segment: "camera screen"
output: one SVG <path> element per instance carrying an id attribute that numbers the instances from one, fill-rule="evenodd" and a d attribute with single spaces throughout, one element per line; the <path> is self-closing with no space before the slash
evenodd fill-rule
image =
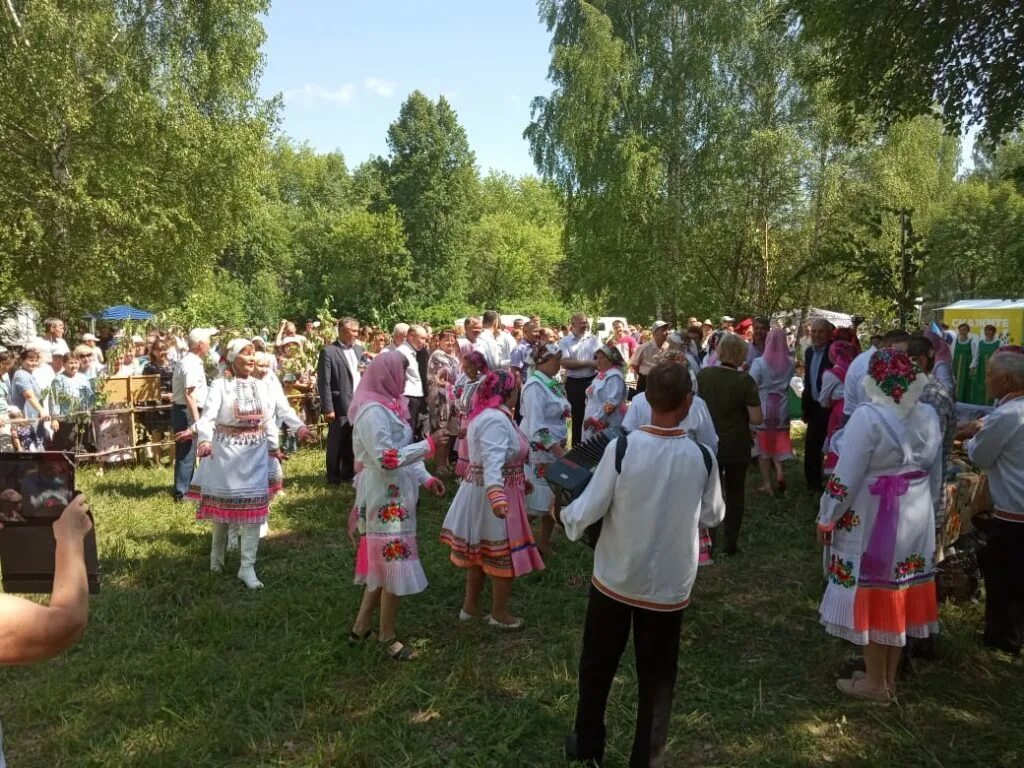
<path id="1" fill-rule="evenodd" d="M 15 526 L 19 523 L 30 524 L 37 521 L 52 521 L 59 517 L 74 495 L 74 460 L 72 454 L 48 452 L 44 453 L 0 453 L 0 521 L 6 526 Z"/>

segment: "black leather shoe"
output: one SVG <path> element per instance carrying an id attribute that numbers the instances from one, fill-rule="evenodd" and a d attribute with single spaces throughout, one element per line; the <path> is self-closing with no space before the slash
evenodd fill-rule
<path id="1" fill-rule="evenodd" d="M 570 761 L 583 763 L 588 766 L 594 766 L 597 768 L 601 768 L 603 761 L 603 756 L 595 757 L 582 756 L 579 751 L 577 734 L 574 731 L 565 738 L 564 746 L 566 759 Z"/>

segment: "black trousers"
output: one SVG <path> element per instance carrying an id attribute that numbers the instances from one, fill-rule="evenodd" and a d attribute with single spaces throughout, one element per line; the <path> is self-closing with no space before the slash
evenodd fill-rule
<path id="1" fill-rule="evenodd" d="M 421 415 L 425 413 L 425 397 L 417 397 L 407 396 L 406 399 L 408 404 L 409 414 L 409 422 L 413 432 L 413 439 L 418 441 L 423 438 L 421 422 Z"/>
<path id="2" fill-rule="evenodd" d="M 571 408 L 571 424 L 572 446 L 579 445 L 582 441 L 582 435 L 584 416 L 586 404 L 586 390 L 594 380 L 594 376 L 583 378 L 573 378 L 567 377 L 565 381 L 566 396 Z"/>
<path id="3" fill-rule="evenodd" d="M 352 439 L 352 426 L 347 419 L 342 416 L 342 412 L 335 410 L 336 419 L 329 423 L 327 434 L 326 459 L 326 474 L 328 483 L 339 483 L 351 481 L 354 475 L 354 459 Z"/>
<path id="4" fill-rule="evenodd" d="M 806 430 L 805 436 L 804 469 L 807 486 L 809 490 L 817 492 L 823 490 L 823 453 L 828 427 L 829 411 L 816 403 L 812 403 L 805 408 Z"/>
<path id="5" fill-rule="evenodd" d="M 645 392 L 646 388 L 647 380 L 647 375 L 643 374 L 638 374 L 637 377 L 636 389 L 636 393 Z"/>
<path id="6" fill-rule="evenodd" d="M 749 463 L 723 463 L 719 462 L 719 469 L 722 486 L 722 491 L 726 509 L 725 515 L 720 534 L 718 528 L 711 531 L 715 548 L 719 545 L 720 540 L 724 538 L 723 549 L 726 554 L 733 554 L 737 551 L 738 541 L 745 510 L 745 486 Z"/>
<path id="7" fill-rule="evenodd" d="M 1024 537 L 1024 523 L 1016 523 L 993 518 L 983 527 L 987 542 L 979 553 L 979 562 L 985 581 L 985 628 L 984 637 L 987 642 L 1005 648 L 1020 649 L 1024 640 Z"/>
<path id="8" fill-rule="evenodd" d="M 609 693 L 632 627 L 638 688 L 637 716 L 634 741 L 629 764 L 632 768 L 656 768 L 665 765 L 665 750 L 674 694 L 683 610 L 663 612 L 637 608 L 609 598 L 592 586 L 589 597 L 579 669 L 579 702 L 575 726 L 579 758 L 602 760 L 606 741 L 605 714 Z"/>

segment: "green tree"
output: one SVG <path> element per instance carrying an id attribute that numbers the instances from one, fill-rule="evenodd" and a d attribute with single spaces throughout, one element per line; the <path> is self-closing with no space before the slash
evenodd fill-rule
<path id="1" fill-rule="evenodd" d="M 478 215 L 478 180 L 473 152 L 454 111 L 443 96 L 434 102 L 416 90 L 404 101 L 397 120 L 388 129 L 389 156 L 384 182 L 389 202 L 400 212 L 413 262 L 413 281 L 414 299 L 422 306 L 464 296 L 466 285 L 466 242 L 470 227 Z"/>
<path id="2" fill-rule="evenodd" d="M 71 314 L 113 302 L 136 302 L 156 309 L 182 300 L 194 286 L 211 279 L 217 256 L 234 235 L 238 224 L 257 202 L 262 151 L 275 107 L 256 95 L 264 35 L 259 16 L 267 10 L 266 0 L 217 0 L 158 3 L 145 0 L 6 0 L 0 11 L 0 207 L 5 225 L 0 238 L 1 258 L 13 260 L 26 293 L 48 310 Z"/>
<path id="3" fill-rule="evenodd" d="M 833 79 L 841 98 L 852 103 L 854 113 L 878 114 L 887 126 L 912 116 L 931 115 L 937 101 L 949 132 L 959 134 L 965 126 L 980 125 L 987 136 L 996 139 L 1017 129 L 1024 121 L 1024 91 L 1021 87 L 1021 72 L 1024 67 L 1024 13 L 1019 2 L 1002 0 L 890 0 L 886 2 L 837 2 L 833 0 L 789 0 L 789 6 L 798 16 L 803 40 L 822 46 L 827 55 L 818 74 Z"/>

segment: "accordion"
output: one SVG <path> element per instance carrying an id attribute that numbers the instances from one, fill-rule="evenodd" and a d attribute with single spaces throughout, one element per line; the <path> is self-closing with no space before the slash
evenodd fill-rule
<path id="1" fill-rule="evenodd" d="M 626 434 L 621 428 L 612 427 L 572 448 L 562 457 L 549 466 L 545 477 L 560 506 L 566 506 L 581 495 L 588 484 L 607 447 L 611 441 Z M 600 520 L 585 529 L 581 541 L 591 548 L 595 547 L 600 533 L 602 523 Z"/>

